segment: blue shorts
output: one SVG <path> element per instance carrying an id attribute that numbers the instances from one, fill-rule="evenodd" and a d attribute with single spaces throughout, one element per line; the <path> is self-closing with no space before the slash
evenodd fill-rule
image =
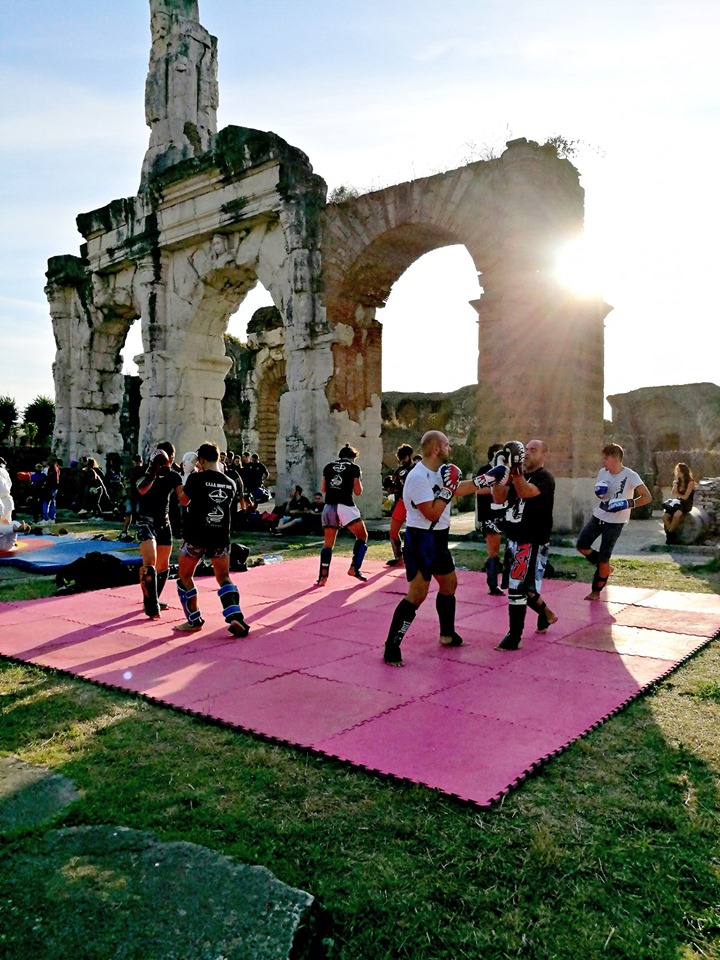
<path id="1" fill-rule="evenodd" d="M 419 572 L 425 581 L 430 581 L 433 576 L 440 576 L 452 573 L 455 569 L 454 561 L 449 548 L 449 529 L 437 531 L 408 527 L 406 531 L 403 553 L 407 579 L 410 583 Z"/>
<path id="2" fill-rule="evenodd" d="M 136 534 L 139 542 L 154 540 L 158 546 L 172 546 L 172 532 L 169 519 L 167 516 L 161 519 L 145 516 L 138 516 L 136 519 Z"/>
<path id="3" fill-rule="evenodd" d="M 530 544 L 509 540 L 507 544 L 507 556 L 505 560 L 509 560 L 509 577 L 508 586 L 510 590 L 524 594 L 533 593 L 540 595 L 549 552 L 549 545 Z"/>

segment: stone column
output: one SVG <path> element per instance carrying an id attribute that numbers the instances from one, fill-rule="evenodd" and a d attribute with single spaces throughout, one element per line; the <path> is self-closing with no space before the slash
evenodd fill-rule
<path id="1" fill-rule="evenodd" d="M 198 156 L 208 149 L 211 137 L 217 130 L 218 85 L 217 80 L 217 40 L 200 25 L 197 0 L 150 0 L 152 43 L 146 85 L 146 122 L 152 132 L 142 168 L 140 193 L 145 191 L 152 176 L 183 160 Z"/>
<path id="2" fill-rule="evenodd" d="M 506 263 L 483 272 L 484 295 L 475 304 L 479 317 L 478 397 L 477 416 L 480 451 L 494 441 L 543 439 L 550 448 L 548 467 L 555 476 L 569 482 L 560 485 L 556 506 L 556 529 L 572 529 L 584 512 L 585 490 L 589 478 L 597 472 L 603 439 L 603 321 L 610 308 L 597 298 L 579 298 L 564 291 L 537 271 L 522 265 Z"/>
<path id="3" fill-rule="evenodd" d="M 56 398 L 56 421 L 53 439 L 53 449 L 62 460 L 77 459 L 83 455 L 99 456 L 122 451 L 119 417 L 124 387 L 120 359 L 120 348 L 124 334 L 122 325 L 105 319 L 92 301 L 92 286 L 79 257 L 54 257 L 49 261 L 47 294 L 58 349 L 53 367 Z"/>
<path id="4" fill-rule="evenodd" d="M 225 354 L 222 328 L 215 329 L 197 302 L 202 285 L 197 280 L 195 296 L 179 295 L 175 278 L 187 271 L 185 255 L 180 251 L 173 260 L 149 258 L 138 265 L 135 290 L 140 303 L 144 355 L 137 359 L 141 379 L 140 450 L 146 456 L 160 440 L 171 440 L 180 456 L 207 440 L 225 446 L 222 405 L 225 376 L 233 363 Z"/>

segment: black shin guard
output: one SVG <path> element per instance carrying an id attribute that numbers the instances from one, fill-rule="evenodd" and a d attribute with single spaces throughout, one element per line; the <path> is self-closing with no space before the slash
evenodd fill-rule
<path id="1" fill-rule="evenodd" d="M 157 594 L 159 598 L 167 582 L 169 574 L 169 570 L 166 570 L 157 572 Z"/>
<path id="2" fill-rule="evenodd" d="M 488 586 L 492 592 L 493 591 L 498 589 L 498 577 L 500 568 L 499 557 L 487 557 L 486 568 L 486 577 Z"/>
<path id="3" fill-rule="evenodd" d="M 439 593 L 436 595 L 436 609 L 438 614 L 441 636 L 450 637 L 454 635 L 455 625 L 456 597 Z"/>
<path id="4" fill-rule="evenodd" d="M 143 606 L 146 616 L 154 619 L 160 617 L 160 609 L 158 601 L 158 581 L 156 568 L 150 565 L 140 567 L 140 580 L 143 597 Z"/>
<path id="5" fill-rule="evenodd" d="M 606 585 L 608 577 L 608 575 L 601 576 L 600 571 L 600 565 L 598 565 L 592 581 L 592 591 L 596 593 L 600 593 Z"/>
<path id="6" fill-rule="evenodd" d="M 517 650 L 520 644 L 524 627 L 527 609 L 527 596 L 512 589 L 509 593 L 509 631 L 500 643 L 497 649 L 506 650 Z"/>
<path id="7" fill-rule="evenodd" d="M 318 583 L 323 583 L 329 576 L 329 570 L 333 552 L 331 547 L 324 546 L 320 552 L 320 563 Z"/>
<path id="8" fill-rule="evenodd" d="M 588 562 L 592 565 L 597 566 L 600 561 L 600 555 L 597 550 L 592 549 L 589 553 L 585 555 Z"/>
<path id="9" fill-rule="evenodd" d="M 391 538 L 390 541 L 393 553 L 394 560 L 402 560 L 402 543 L 401 539 L 395 539 Z"/>
<path id="10" fill-rule="evenodd" d="M 396 607 L 391 623 L 384 649 L 384 659 L 386 663 L 398 665 L 403 663 L 400 651 L 400 646 L 403 638 L 415 617 L 418 608 L 404 597 Z"/>

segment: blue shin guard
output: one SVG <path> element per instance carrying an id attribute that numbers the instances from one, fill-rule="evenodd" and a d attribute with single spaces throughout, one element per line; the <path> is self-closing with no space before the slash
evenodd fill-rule
<path id="1" fill-rule="evenodd" d="M 218 592 L 223 608 L 223 613 L 231 633 L 236 636 L 247 636 L 249 632 L 249 626 L 244 619 L 241 608 L 239 604 L 239 592 L 237 587 L 232 582 L 221 586 Z"/>
<path id="2" fill-rule="evenodd" d="M 183 629 L 198 630 L 205 624 L 199 608 L 193 609 L 190 608 L 190 601 L 197 597 L 197 588 L 193 587 L 188 590 L 183 589 L 178 580 L 177 588 L 179 599 L 187 620 L 187 625 L 182 625 L 177 629 Z"/>
<path id="3" fill-rule="evenodd" d="M 367 551 L 367 542 L 356 539 L 353 545 L 353 557 L 351 565 L 347 574 L 363 581 L 367 579 L 360 571 L 361 566 L 365 555 Z"/>

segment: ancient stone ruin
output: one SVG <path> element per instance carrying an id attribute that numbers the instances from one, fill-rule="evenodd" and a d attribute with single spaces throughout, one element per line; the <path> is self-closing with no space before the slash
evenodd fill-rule
<path id="1" fill-rule="evenodd" d="M 146 89 L 146 117 L 151 133 L 137 194 L 76 218 L 84 242 L 78 256 L 57 256 L 49 260 L 47 292 L 57 346 L 55 363 L 56 417 L 54 448 L 64 460 L 122 450 L 120 426 L 124 384 L 121 353 L 129 328 L 138 319 L 142 328 L 140 446 L 145 454 L 161 439 L 171 439 L 181 452 L 209 438 L 224 446 L 222 400 L 230 366 L 223 339 L 230 317 L 259 280 L 271 295 L 280 322 L 265 329 L 242 414 L 272 454 L 281 492 L 295 483 L 314 489 L 324 465 L 346 441 L 359 448 L 366 482 L 361 507 L 369 518 L 380 513 L 382 325 L 376 317 L 397 279 L 420 256 L 444 245 L 465 244 L 477 268 L 478 359 L 477 428 L 478 462 L 489 441 L 540 436 L 549 443 L 558 484 L 558 527 L 569 526 L 584 512 L 603 437 L 603 320 L 610 308 L 600 300 L 572 297 L 550 277 L 551 248 L 582 231 L 584 194 L 575 168 L 552 148 L 521 139 L 510 142 L 502 156 L 328 205 L 325 186 L 304 153 L 275 134 L 237 126 L 217 130 L 217 41 L 200 25 L 197 0 L 150 0 L 152 43 Z M 451 348 L 436 331 L 417 330 L 442 362 L 451 362 Z"/>

